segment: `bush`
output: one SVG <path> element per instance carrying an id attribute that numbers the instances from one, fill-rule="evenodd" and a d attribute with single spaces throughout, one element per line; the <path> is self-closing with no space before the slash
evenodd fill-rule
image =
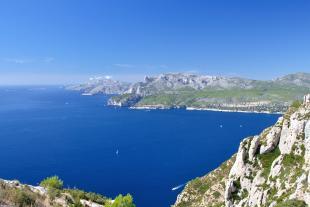
<path id="1" fill-rule="evenodd" d="M 80 199 L 84 199 L 87 200 L 100 204 L 104 205 L 108 199 L 108 198 L 105 197 L 99 194 L 91 192 L 86 192 L 82 190 L 76 189 L 65 189 L 64 192 L 66 192 L 70 194 L 73 198 L 75 203 L 79 202 Z"/>
<path id="2" fill-rule="evenodd" d="M 291 107 L 298 108 L 302 105 L 302 102 L 298 100 L 295 100 L 291 105 Z"/>
<path id="3" fill-rule="evenodd" d="M 127 196 L 120 195 L 116 197 L 113 203 L 107 204 L 106 203 L 105 207 L 135 207 L 135 204 L 133 204 L 133 199 L 131 195 L 129 194 L 125 195 Z"/>
<path id="4" fill-rule="evenodd" d="M 304 201 L 296 200 L 289 200 L 285 201 L 279 203 L 274 207 L 307 207 L 307 205 Z"/>
<path id="5" fill-rule="evenodd" d="M 63 181 L 57 176 L 51 176 L 53 177 L 48 177 L 44 179 L 44 180 L 40 182 L 40 186 L 44 187 L 48 189 L 58 189 L 58 190 L 62 189 L 63 185 Z"/>
<path id="6" fill-rule="evenodd" d="M 35 198 L 29 193 L 23 191 L 19 189 L 16 189 L 13 194 L 13 200 L 16 206 L 21 207 L 29 206 L 33 206 L 35 203 Z"/>
<path id="7" fill-rule="evenodd" d="M 277 146 L 277 148 L 270 152 L 263 154 L 259 154 L 258 157 L 260 161 L 262 164 L 263 170 L 262 175 L 267 178 L 270 172 L 271 166 L 274 160 L 281 154 L 279 149 Z"/>

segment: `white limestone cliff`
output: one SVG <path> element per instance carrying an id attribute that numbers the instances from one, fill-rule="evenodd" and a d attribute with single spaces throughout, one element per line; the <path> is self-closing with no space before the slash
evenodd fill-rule
<path id="1" fill-rule="evenodd" d="M 283 117 L 279 118 L 275 125 L 263 131 L 260 135 L 244 139 L 240 144 L 235 160 L 225 180 L 225 189 L 219 193 L 225 195 L 221 198 L 218 198 L 215 204 L 211 199 L 205 198 L 203 200 L 210 200 L 203 205 L 192 204 L 191 199 L 184 203 L 180 199 L 176 202 L 175 207 L 192 207 L 196 206 L 207 207 L 215 206 L 238 207 L 269 207 L 292 206 L 310 206 L 310 109 L 310 94 L 304 97 L 303 103 L 291 107 Z M 185 191 L 189 196 L 188 187 L 185 187 L 184 191 L 178 196 L 181 198 Z M 192 187 L 190 192 L 195 192 Z M 202 195 L 207 197 L 207 194 Z M 215 184 L 214 182 L 209 185 Z"/>

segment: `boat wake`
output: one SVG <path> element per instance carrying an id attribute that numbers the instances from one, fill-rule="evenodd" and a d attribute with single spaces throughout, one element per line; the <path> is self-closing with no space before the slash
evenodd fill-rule
<path id="1" fill-rule="evenodd" d="M 184 185 L 185 184 L 180 184 L 182 185 L 179 185 L 175 187 L 174 187 L 170 190 L 174 191 L 179 189 L 183 187 Z"/>

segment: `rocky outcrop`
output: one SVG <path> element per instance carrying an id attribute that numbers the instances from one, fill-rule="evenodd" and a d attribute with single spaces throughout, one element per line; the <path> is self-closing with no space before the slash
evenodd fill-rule
<path id="1" fill-rule="evenodd" d="M 88 82 L 81 84 L 70 85 L 65 88 L 68 90 L 72 90 L 79 91 L 83 94 L 85 95 L 106 94 L 122 94 L 129 89 L 130 84 L 124 82 L 113 80 L 109 77 L 92 77 L 94 78 L 90 78 Z"/>
<path id="2" fill-rule="evenodd" d="M 108 105 L 113 106 L 125 107 L 129 107 L 135 105 L 142 97 L 138 95 L 134 94 L 124 94 L 124 95 L 120 97 L 118 96 L 113 97 L 108 100 Z"/>
<path id="3" fill-rule="evenodd" d="M 85 192 L 81 190 L 75 189 L 61 189 L 47 188 L 39 186 L 34 186 L 20 183 L 19 181 L 13 180 L 14 181 L 0 179 L 0 206 L 3 207 L 78 207 L 99 207 L 110 206 L 114 201 L 110 199 L 98 194 Z"/>
<path id="4" fill-rule="evenodd" d="M 176 206 L 180 206 L 183 207 L 187 206 L 194 207 L 202 207 L 209 206 L 210 202 L 215 206 L 224 206 L 225 188 L 225 183 L 228 178 L 229 172 L 230 171 L 235 159 L 235 155 L 231 159 L 222 164 L 219 168 L 200 178 L 197 178 L 189 182 L 185 187 L 182 193 L 177 197 Z"/>
<path id="5" fill-rule="evenodd" d="M 179 195 L 175 207 L 182 207 L 186 206 L 191 207 L 197 206 L 204 207 L 218 206 L 235 207 L 269 207 L 292 206 L 301 206 L 305 207 L 310 205 L 310 188 L 309 184 L 310 180 L 310 95 L 306 95 L 302 104 L 295 104 L 277 121 L 275 125 L 263 131 L 260 135 L 244 139 L 240 144 L 235 160 L 230 158 L 233 163 L 229 171 L 228 176 L 224 178 L 225 187 L 221 193 L 222 197 L 217 199 L 223 201 L 221 204 L 213 201 L 207 197 L 214 192 L 211 187 L 204 190 L 209 194 L 197 192 L 195 188 L 191 189 L 187 188 Z M 201 197 L 201 200 L 208 200 L 208 203 L 199 202 L 192 205 L 189 198 L 186 205 L 178 199 L 183 197 L 190 198 Z M 217 185 L 219 180 L 213 179 L 209 186 Z M 192 195 L 196 193 L 199 195 Z"/>

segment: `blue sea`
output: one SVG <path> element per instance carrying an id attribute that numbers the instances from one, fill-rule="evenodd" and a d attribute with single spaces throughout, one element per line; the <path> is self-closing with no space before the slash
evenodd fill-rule
<path id="1" fill-rule="evenodd" d="M 129 193 L 133 195 L 137 207 L 168 207 L 175 202 L 177 195 L 183 188 L 173 191 L 172 188 L 181 185 L 194 178 L 205 174 L 214 169 L 237 151 L 240 140 L 248 136 L 254 135 L 275 122 L 280 115 L 241 113 L 236 113 L 201 111 L 187 111 L 183 109 L 169 110 L 133 110 L 125 108 L 117 108 L 105 106 L 108 96 L 99 95 L 95 96 L 82 96 L 77 92 L 67 91 L 59 87 L 0 87 L 0 177 L 4 179 L 17 179 L 22 182 L 35 185 L 47 176 L 56 175 L 63 179 L 66 187 L 75 187 L 103 194 L 109 197 L 114 197 L 120 193 L 124 194 Z"/>

